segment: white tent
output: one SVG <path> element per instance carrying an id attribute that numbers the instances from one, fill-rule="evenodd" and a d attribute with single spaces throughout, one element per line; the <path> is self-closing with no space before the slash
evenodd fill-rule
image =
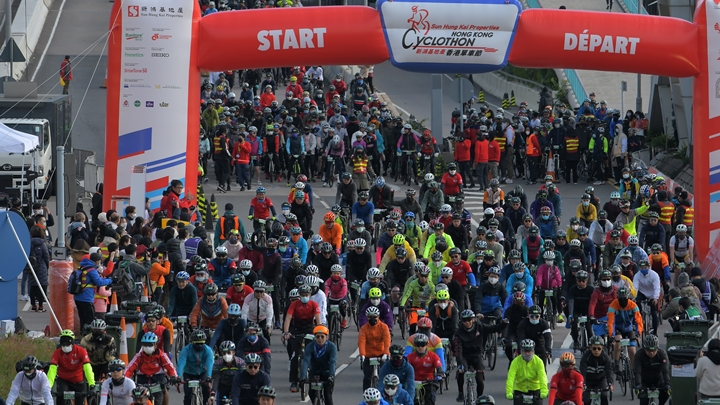
<path id="1" fill-rule="evenodd" d="M 39 146 L 39 141 L 38 137 L 12 129 L 1 123 L 0 124 L 0 152 L 7 153 L 24 153 L 29 152 L 35 149 Z"/>

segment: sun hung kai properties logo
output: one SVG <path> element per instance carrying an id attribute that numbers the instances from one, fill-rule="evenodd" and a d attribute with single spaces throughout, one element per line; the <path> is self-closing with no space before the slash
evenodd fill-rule
<path id="1" fill-rule="evenodd" d="M 433 24 L 428 18 L 431 12 L 415 5 L 411 8 L 412 16 L 406 20 L 410 27 L 402 36 L 402 47 L 407 50 L 411 50 L 421 54 L 440 54 L 450 56 L 480 56 L 484 52 L 497 52 L 496 48 L 482 47 L 475 44 L 481 38 L 492 38 L 501 27 L 495 26 L 482 26 L 458 24 Z"/>

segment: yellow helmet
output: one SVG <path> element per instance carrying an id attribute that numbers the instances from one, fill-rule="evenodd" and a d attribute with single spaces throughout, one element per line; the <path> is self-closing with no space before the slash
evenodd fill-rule
<path id="1" fill-rule="evenodd" d="M 449 292 L 446 290 L 439 290 L 436 294 L 436 299 L 439 300 L 449 300 L 450 298 Z"/>
<path id="2" fill-rule="evenodd" d="M 371 298 L 382 298 L 382 293 L 380 289 L 375 287 L 369 290 L 368 297 Z"/>

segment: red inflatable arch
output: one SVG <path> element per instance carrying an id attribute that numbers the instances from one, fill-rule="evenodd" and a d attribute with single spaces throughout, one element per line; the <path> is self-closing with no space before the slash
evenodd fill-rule
<path id="1" fill-rule="evenodd" d="M 436 29 L 448 29 L 441 23 L 459 19 L 456 30 L 484 30 L 483 37 L 493 37 L 510 49 L 478 47 L 486 52 L 506 53 L 501 62 L 529 68 L 567 68 L 618 71 L 677 77 L 694 77 L 694 110 L 695 236 L 700 257 L 705 256 L 720 227 L 720 114 L 720 0 L 698 1 L 693 23 L 668 17 L 566 10 L 535 9 L 506 13 L 508 7 L 520 7 L 516 0 L 487 0 L 482 4 L 459 0 L 457 4 L 402 0 L 378 4 L 378 10 L 358 6 L 289 8 L 220 12 L 201 18 L 196 0 L 176 0 L 170 8 L 165 0 L 128 0 L 115 3 L 110 21 L 112 33 L 108 61 L 108 73 L 105 189 L 108 196 L 128 195 L 130 167 L 134 165 L 146 165 L 148 175 L 147 195 L 155 205 L 172 178 L 184 179 L 186 190 L 195 190 L 197 180 L 199 72 L 301 65 L 358 65 L 377 64 L 390 59 L 411 70 L 443 72 L 447 67 L 430 49 L 427 63 L 417 63 L 417 55 L 408 55 L 408 47 L 395 44 L 393 35 L 416 31 L 419 39 Z M 464 11 L 473 7 L 487 13 L 502 12 L 507 25 L 475 27 L 462 22 Z M 451 67 L 457 71 L 489 71 L 488 65 L 468 65 L 461 61 Z M 418 7 L 425 13 L 418 21 L 413 20 Z M 445 32 L 446 38 L 474 33 L 458 34 Z M 425 27 L 424 34 L 417 30 L 417 23 Z M 423 54 L 412 48 L 410 53 Z"/>

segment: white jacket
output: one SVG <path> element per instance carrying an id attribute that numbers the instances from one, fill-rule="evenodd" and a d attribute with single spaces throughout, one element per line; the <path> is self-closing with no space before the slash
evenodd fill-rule
<path id="1" fill-rule="evenodd" d="M 273 325 L 274 312 L 273 309 L 272 298 L 266 293 L 261 301 L 258 301 L 254 294 L 246 298 L 242 310 L 242 317 L 247 320 L 259 323 L 263 320 L 267 320 L 266 325 Z M 258 304 L 259 306 L 259 312 L 258 309 Z"/>
<path id="2" fill-rule="evenodd" d="M 32 379 L 27 378 L 22 371 L 17 374 L 12 383 L 6 402 L 8 404 L 15 404 L 16 399 L 20 399 L 21 402 L 27 403 L 33 405 L 37 405 L 41 404 L 50 405 L 54 404 L 51 392 L 49 381 L 46 374 L 41 371 L 36 371 L 36 377 Z"/>
<path id="3" fill-rule="evenodd" d="M 106 405 L 108 402 L 108 396 L 112 397 L 113 405 L 128 405 L 133 404 L 132 391 L 136 386 L 133 380 L 128 378 L 124 378 L 123 385 L 118 386 L 112 385 L 112 379 L 108 378 L 102 383 L 100 405 Z"/>

